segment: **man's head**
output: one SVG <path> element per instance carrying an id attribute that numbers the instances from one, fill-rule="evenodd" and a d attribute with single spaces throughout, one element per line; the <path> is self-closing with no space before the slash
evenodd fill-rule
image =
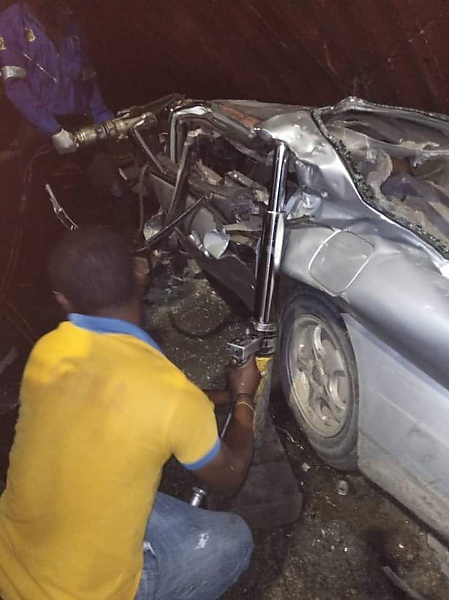
<path id="1" fill-rule="evenodd" d="M 66 312 L 77 312 L 90 315 L 106 315 L 134 305 L 138 294 L 133 260 L 125 241 L 117 234 L 101 227 L 88 226 L 66 233 L 52 251 L 48 264 L 49 280 L 58 300 Z"/>

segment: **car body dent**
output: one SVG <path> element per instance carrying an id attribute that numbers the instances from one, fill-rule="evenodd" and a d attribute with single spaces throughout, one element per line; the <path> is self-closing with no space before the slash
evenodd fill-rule
<path id="1" fill-rule="evenodd" d="M 335 201 L 341 203 L 343 198 L 345 206 L 357 208 L 359 212 L 369 213 L 369 208 L 362 207 L 362 199 L 348 171 L 342 163 L 341 158 L 333 147 L 320 131 L 309 113 L 305 112 L 297 112 L 295 113 L 279 115 L 270 119 L 259 126 L 259 130 L 274 140 L 286 143 L 295 159 L 295 164 L 299 179 L 307 188 L 319 193 L 323 197 L 330 202 Z"/>
<path id="2" fill-rule="evenodd" d="M 285 231 L 278 236 L 276 265 L 281 273 L 296 281 L 305 283 L 339 299 L 397 349 L 411 357 L 419 366 L 449 387 L 449 377 L 446 373 L 446 342 L 449 338 L 449 307 L 446 299 L 449 292 L 449 281 L 440 272 L 446 260 L 437 250 L 419 236 L 365 202 L 341 156 L 320 130 L 309 109 L 300 109 L 294 112 L 281 112 L 263 121 L 256 119 L 244 121 L 242 110 L 270 113 L 270 105 L 242 102 L 231 112 L 226 114 L 226 119 L 240 119 L 238 127 L 248 131 L 247 139 L 253 143 L 257 135 L 287 144 L 300 180 L 307 189 L 313 189 L 322 199 L 319 216 L 296 222 L 286 215 Z M 228 271 L 221 270 L 248 306 L 254 303 L 255 272 L 236 259 L 234 274 L 232 253 L 225 250 L 216 264 L 226 259 Z M 201 207 L 190 222 L 190 232 L 183 231 L 186 238 L 193 232 L 195 237 L 187 243 L 196 246 L 197 253 L 210 263 L 204 243 L 204 236 L 218 227 L 209 209 Z M 190 118 L 197 125 L 203 117 L 209 126 L 216 122 L 222 127 L 223 119 L 217 119 L 211 106 L 193 105 L 178 110 L 180 117 L 171 128 L 172 135 L 180 121 Z M 168 208 L 174 184 L 159 176 L 153 176 L 153 183 L 164 210 Z M 355 99 L 349 99 L 339 105 L 340 109 L 349 106 L 381 112 L 386 109 Z M 217 112 L 223 109 L 223 104 L 213 103 Z M 239 286 L 234 287 L 239 275 L 242 279 Z M 419 113 L 417 118 L 426 121 L 427 117 Z M 395 109 L 398 114 L 414 112 Z M 346 240 L 338 249 L 334 245 Z M 188 196 L 187 205 L 195 199 Z M 425 314 L 426 328 L 421 324 Z M 173 136 L 172 145 L 179 141 Z M 282 109 L 273 107 L 275 113 Z M 308 179 L 300 179 L 306 173 Z M 279 249 L 282 242 L 282 255 Z"/>
<path id="3" fill-rule="evenodd" d="M 312 259 L 309 269 L 311 277 L 331 295 L 342 294 L 354 282 L 373 254 L 374 246 L 359 236 L 347 231 L 335 231 L 320 247 Z"/>
<path id="4" fill-rule="evenodd" d="M 449 280 L 448 255 L 443 244 L 399 214 L 389 211 L 380 190 L 369 186 L 341 141 L 325 123 L 344 110 L 367 111 L 380 117 L 388 115 L 426 126 L 441 127 L 442 135 L 449 137 L 449 120 L 443 117 L 400 108 L 379 106 L 350 97 L 335 106 L 316 110 L 302 107 L 291 107 L 244 101 L 221 101 L 181 107 L 179 116 L 172 119 L 171 134 L 172 160 L 180 155 L 185 131 L 179 125 L 191 122 L 193 127 L 204 127 L 230 139 L 235 148 L 251 157 L 263 143 L 272 148 L 279 142 L 289 149 L 289 175 L 296 178 L 297 188 L 286 200 L 287 210 L 276 243 L 276 267 L 282 276 L 323 295 L 340 310 L 354 349 L 359 376 L 360 408 L 359 466 L 364 473 L 397 498 L 449 540 L 449 482 L 446 466 L 449 460 L 449 371 L 446 364 L 449 351 Z M 232 252 L 232 243 L 223 244 L 215 259 L 207 249 L 208 233 L 220 231 L 224 240 L 234 226 L 217 228 L 217 220 L 207 206 L 202 206 L 187 225 L 178 229 L 182 242 L 206 269 L 232 289 L 251 307 L 255 301 L 256 266 L 247 264 Z M 168 210 L 174 184 L 161 174 L 151 176 L 164 211 Z M 430 156 L 443 148 L 404 140 L 398 135 L 396 151 L 402 156 L 416 146 L 423 156 Z M 354 146 L 370 144 L 358 133 L 347 137 Z M 195 201 L 191 187 L 186 203 Z"/>

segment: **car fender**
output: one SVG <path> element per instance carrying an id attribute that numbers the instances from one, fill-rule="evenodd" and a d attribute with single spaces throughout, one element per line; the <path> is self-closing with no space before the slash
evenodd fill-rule
<path id="1" fill-rule="evenodd" d="M 401 241 L 388 240 L 374 234 L 362 237 L 346 231 L 337 231 L 325 226 L 309 225 L 292 228 L 286 231 L 283 256 L 280 269 L 282 273 L 291 279 L 304 283 L 332 297 L 376 335 L 445 387 L 449 389 L 449 373 L 447 369 L 447 358 L 449 350 L 449 280 L 444 277 L 426 252 Z"/>

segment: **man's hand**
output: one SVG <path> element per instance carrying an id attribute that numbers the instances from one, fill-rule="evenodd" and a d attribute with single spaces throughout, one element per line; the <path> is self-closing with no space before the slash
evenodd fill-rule
<path id="1" fill-rule="evenodd" d="M 251 357 L 244 365 L 237 367 L 230 367 L 228 370 L 228 387 L 231 397 L 235 398 L 239 394 L 247 394 L 253 398 L 259 384 L 261 377 L 256 365 L 255 358 Z"/>
<path id="2" fill-rule="evenodd" d="M 74 137 L 71 133 L 64 129 L 62 129 L 51 137 L 52 142 L 56 150 L 59 154 L 67 154 L 75 152 L 77 148 L 76 142 Z"/>

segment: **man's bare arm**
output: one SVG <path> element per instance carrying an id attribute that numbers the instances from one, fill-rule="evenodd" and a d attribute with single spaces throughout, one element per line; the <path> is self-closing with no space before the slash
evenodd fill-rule
<path id="1" fill-rule="evenodd" d="M 215 406 L 219 407 L 229 405 L 231 401 L 231 397 L 228 390 L 218 390 L 213 389 L 209 390 L 203 390 L 203 391 Z"/>
<path id="2" fill-rule="evenodd" d="M 195 472 L 199 479 L 215 491 L 226 494 L 232 494 L 238 491 L 245 479 L 252 459 L 254 438 L 253 433 L 253 412 L 246 405 L 239 405 L 235 407 L 231 423 L 223 441 L 218 455 L 208 464 Z"/>
<path id="3" fill-rule="evenodd" d="M 253 357 L 246 365 L 230 370 L 228 376 L 229 396 L 235 400 L 234 410 L 229 427 L 223 439 L 219 453 L 210 463 L 195 472 L 199 479 L 216 491 L 223 493 L 235 493 L 242 485 L 246 477 L 252 459 L 254 442 L 253 424 L 254 408 L 253 398 L 260 380 L 260 375 Z"/>

